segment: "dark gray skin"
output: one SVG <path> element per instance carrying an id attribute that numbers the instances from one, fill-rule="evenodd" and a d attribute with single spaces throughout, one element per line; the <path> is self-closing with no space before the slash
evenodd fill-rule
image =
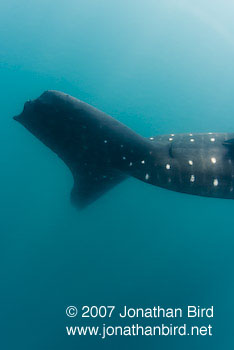
<path id="1" fill-rule="evenodd" d="M 95 200 L 115 185 L 127 177 L 132 176 L 150 184 L 175 191 L 196 195 L 232 199 L 234 198 L 234 133 L 228 134 L 215 133 L 197 134 L 175 134 L 144 138 L 113 118 L 91 106 L 75 98 L 58 91 L 47 91 L 34 101 L 26 102 L 22 113 L 14 118 L 24 126 L 47 146 L 53 150 L 69 167 L 74 177 L 74 185 L 71 195 L 72 203 L 79 207 L 84 207 Z"/>

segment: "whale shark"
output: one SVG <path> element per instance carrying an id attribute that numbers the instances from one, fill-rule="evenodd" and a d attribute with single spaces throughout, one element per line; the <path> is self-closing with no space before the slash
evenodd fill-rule
<path id="1" fill-rule="evenodd" d="M 170 190 L 193 195 L 218 198 L 234 199 L 234 133 L 188 133 L 160 135 L 148 137 L 141 136 L 119 121 L 90 105 L 74 97 L 59 91 L 50 90 L 44 92 L 39 98 L 29 101 L 24 104 L 23 112 L 14 118 L 61 158 L 71 171 L 74 179 L 74 185 L 71 192 L 71 201 L 77 208 L 84 208 L 115 186 L 129 177 L 133 177 L 151 185 L 157 186 Z"/>

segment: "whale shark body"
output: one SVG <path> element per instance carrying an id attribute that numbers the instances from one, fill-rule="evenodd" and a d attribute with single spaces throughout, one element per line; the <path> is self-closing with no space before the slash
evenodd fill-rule
<path id="1" fill-rule="evenodd" d="M 141 136 L 123 124 L 101 111 L 73 97 L 58 91 L 46 91 L 38 98 L 32 101 L 26 102 L 22 113 L 14 118 L 52 150 L 64 161 L 73 174 L 74 184 L 71 194 L 72 203 L 81 208 L 91 203 L 114 186 L 130 176 L 134 177 L 149 184 L 184 193 L 202 196 L 219 198 L 234 199 L 234 133 L 196 133 L 160 135 L 147 138 Z"/>

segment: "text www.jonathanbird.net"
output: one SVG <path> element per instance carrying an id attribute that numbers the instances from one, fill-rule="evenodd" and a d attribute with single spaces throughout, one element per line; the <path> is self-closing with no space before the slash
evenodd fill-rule
<path id="1" fill-rule="evenodd" d="M 125 306 L 118 308 L 115 306 L 89 306 L 85 305 L 80 307 L 70 306 L 66 308 L 66 314 L 70 321 L 80 320 L 72 325 L 66 325 L 66 332 L 68 336 L 96 336 L 104 339 L 108 337 L 119 336 L 162 336 L 166 337 L 171 336 L 213 336 L 212 325 L 210 321 L 214 318 L 214 306 L 206 307 L 206 308 L 198 306 L 188 306 L 184 308 L 164 308 L 160 306 L 148 308 L 129 308 Z M 92 324 L 88 324 L 90 319 Z"/>

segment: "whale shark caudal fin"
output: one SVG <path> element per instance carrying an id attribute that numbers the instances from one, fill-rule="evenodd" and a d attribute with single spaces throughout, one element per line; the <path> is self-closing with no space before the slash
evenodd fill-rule
<path id="1" fill-rule="evenodd" d="M 71 192 L 71 201 L 76 207 L 83 208 L 90 204 L 126 178 L 126 176 L 118 171 L 113 169 L 94 167 L 91 166 L 86 169 L 82 169 L 82 167 L 79 167 L 77 176 L 73 175 L 74 179 L 74 184 L 73 188 Z"/>
<path id="2" fill-rule="evenodd" d="M 74 180 L 74 186 L 71 193 L 71 199 L 73 204 L 81 208 L 91 203 L 107 191 L 130 175 L 136 176 L 129 171 L 129 166 L 126 162 L 127 157 L 131 154 L 131 162 L 138 161 L 144 157 L 149 153 L 150 141 L 137 134 L 126 126 L 103 112 L 73 97 L 57 91 L 47 91 L 41 95 L 38 99 L 32 101 L 26 102 L 22 114 L 13 118 L 18 121 L 53 151 L 65 162 L 72 172 Z"/>

